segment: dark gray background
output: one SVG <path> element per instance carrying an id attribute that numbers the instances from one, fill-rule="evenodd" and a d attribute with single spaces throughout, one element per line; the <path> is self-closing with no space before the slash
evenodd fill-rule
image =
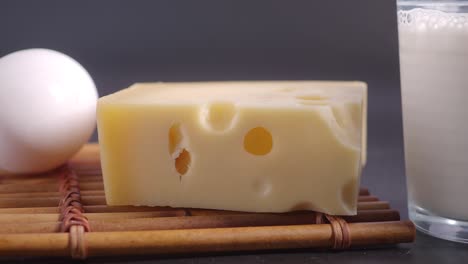
<path id="1" fill-rule="evenodd" d="M 0 1 L 0 56 L 22 49 L 39 47 L 58 50 L 75 58 L 90 72 L 102 96 L 116 91 L 138 81 L 253 80 L 313 79 L 330 80 L 363 80 L 369 84 L 369 132 L 368 165 L 364 172 L 363 185 L 401 211 L 403 218 L 407 217 L 399 85 L 398 52 L 395 0 L 342 0 L 312 1 L 244 0 L 88 1 L 49 1 Z M 419 233 L 417 243 L 390 249 L 366 250 L 341 253 L 293 252 L 289 251 L 272 254 L 236 254 L 214 257 L 208 256 L 158 259 L 164 262 L 176 261 L 181 263 L 222 261 L 226 263 L 249 262 L 307 262 L 318 263 L 338 261 L 349 261 L 359 263 L 379 261 L 383 263 L 395 260 L 422 261 L 433 260 L 437 262 L 444 260 L 457 262 L 468 256 L 467 247 L 427 237 Z M 157 258 L 145 257 L 134 261 L 149 262 Z M 114 258 L 98 261 L 119 261 Z"/>

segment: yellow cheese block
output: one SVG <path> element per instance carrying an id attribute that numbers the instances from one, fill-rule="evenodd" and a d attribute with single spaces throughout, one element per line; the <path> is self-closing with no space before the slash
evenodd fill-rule
<path id="1" fill-rule="evenodd" d="M 351 215 L 356 213 L 360 174 L 365 155 L 365 133 L 367 94 L 365 82 L 281 81 L 256 81 L 252 82 L 149 83 L 136 84 L 127 89 L 99 99 L 97 113 L 99 137 L 106 198 L 109 205 L 140 205 L 205 208 L 256 212 L 284 212 L 294 210 L 313 210 L 331 214 Z"/>

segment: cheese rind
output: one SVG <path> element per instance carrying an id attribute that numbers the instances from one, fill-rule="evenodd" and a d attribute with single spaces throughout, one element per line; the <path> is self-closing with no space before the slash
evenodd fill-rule
<path id="1" fill-rule="evenodd" d="M 141 205 L 206 208 L 258 212 L 284 212 L 294 210 L 312 210 L 333 214 L 348 215 L 356 213 L 359 180 L 362 165 L 363 131 L 366 85 L 359 82 L 331 82 L 294 81 L 290 82 L 217 82 L 195 83 L 160 83 L 138 84 L 112 95 L 101 98 L 98 103 L 98 126 L 101 149 L 101 158 L 107 203 L 111 205 Z"/>

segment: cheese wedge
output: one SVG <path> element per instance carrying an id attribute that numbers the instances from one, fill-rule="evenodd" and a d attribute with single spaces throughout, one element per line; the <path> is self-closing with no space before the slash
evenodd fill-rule
<path id="1" fill-rule="evenodd" d="M 363 82 L 283 81 L 254 81 L 250 82 L 151 83 L 141 83 L 98 100 L 97 117 L 106 198 L 108 205 L 138 205 L 205 208 L 257 212 L 283 212 L 297 210 L 312 210 L 331 214 L 351 215 L 356 213 L 360 174 L 365 159 L 367 87 Z"/>

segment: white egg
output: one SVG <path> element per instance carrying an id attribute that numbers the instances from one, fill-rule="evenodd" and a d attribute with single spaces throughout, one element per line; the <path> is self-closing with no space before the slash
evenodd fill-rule
<path id="1" fill-rule="evenodd" d="M 77 61 L 66 55 L 52 50 L 42 49 L 29 49 L 15 52 L 0 58 L 0 174 L 34 173 L 46 171 L 57 167 L 64 163 L 88 141 L 95 127 L 95 112 L 98 95 L 94 82 L 88 73 Z"/>

